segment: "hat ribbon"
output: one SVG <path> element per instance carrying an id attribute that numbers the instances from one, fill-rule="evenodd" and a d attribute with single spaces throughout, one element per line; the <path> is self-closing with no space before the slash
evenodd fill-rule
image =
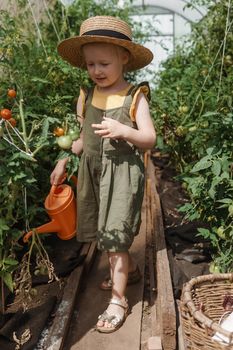
<path id="1" fill-rule="evenodd" d="M 94 30 L 88 31 L 82 34 L 81 36 L 91 35 L 90 36 L 96 35 L 99 36 L 108 36 L 113 38 L 122 39 L 130 41 L 132 40 L 127 36 L 119 32 L 111 30 L 103 29 L 96 29 L 98 30 Z"/>

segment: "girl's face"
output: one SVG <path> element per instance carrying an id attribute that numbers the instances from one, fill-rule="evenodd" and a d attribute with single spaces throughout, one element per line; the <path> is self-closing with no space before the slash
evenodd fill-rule
<path id="1" fill-rule="evenodd" d="M 124 65 L 128 62 L 129 56 L 127 52 L 123 49 L 115 45 L 102 43 L 94 43 L 90 44 L 86 44 L 83 48 L 83 51 L 85 59 L 88 72 L 90 77 L 96 85 L 102 88 L 116 87 L 124 81 L 123 74 Z"/>

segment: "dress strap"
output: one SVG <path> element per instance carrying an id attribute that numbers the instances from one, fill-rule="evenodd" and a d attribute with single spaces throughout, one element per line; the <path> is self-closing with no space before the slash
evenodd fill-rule
<path id="1" fill-rule="evenodd" d="M 148 102 L 151 98 L 149 85 L 147 82 L 143 82 L 134 87 L 134 88 L 131 93 L 132 97 L 132 101 L 129 112 L 130 117 L 133 122 L 135 122 L 136 108 L 137 100 L 140 93 L 143 93 L 147 100 Z"/>
<path id="2" fill-rule="evenodd" d="M 88 101 L 92 99 L 93 92 L 93 88 L 89 88 L 89 89 L 81 87 L 80 90 L 80 95 L 79 95 L 81 99 L 82 105 L 81 115 L 77 115 L 80 116 L 81 118 L 85 118 L 85 114 L 87 102 Z"/>

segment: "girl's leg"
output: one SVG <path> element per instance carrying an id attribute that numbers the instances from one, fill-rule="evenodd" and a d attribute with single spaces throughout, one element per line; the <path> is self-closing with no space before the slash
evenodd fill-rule
<path id="1" fill-rule="evenodd" d="M 141 276 L 138 266 L 136 262 L 132 257 L 129 252 L 127 252 L 128 256 L 128 284 L 132 284 L 137 282 L 140 280 Z M 100 289 L 105 290 L 111 290 L 112 288 L 112 273 L 113 273 L 110 262 L 109 263 L 110 273 L 109 275 L 105 277 L 104 281 L 100 284 Z M 109 255 L 108 258 L 110 258 Z"/>
<path id="2" fill-rule="evenodd" d="M 118 299 L 120 300 L 125 297 L 125 293 L 127 284 L 129 264 L 129 256 L 128 252 L 116 253 L 108 252 L 108 256 L 113 284 L 112 289 L 112 298 Z M 123 317 L 124 315 L 124 309 L 118 305 L 110 304 L 107 309 L 108 314 L 111 315 L 117 314 Z M 97 326 L 111 327 L 111 324 L 108 323 L 108 321 L 103 322 L 101 319 L 97 324 Z"/>
<path id="3" fill-rule="evenodd" d="M 128 259 L 129 263 L 128 272 L 134 272 L 136 270 L 137 266 L 137 264 L 128 251 Z"/>
<path id="4" fill-rule="evenodd" d="M 108 255 L 111 272 L 113 284 L 112 291 L 112 297 L 114 297 L 120 299 L 125 295 L 125 293 L 127 282 L 128 277 L 129 261 L 129 257 L 128 252 L 118 253 L 110 253 L 109 251 Z"/>

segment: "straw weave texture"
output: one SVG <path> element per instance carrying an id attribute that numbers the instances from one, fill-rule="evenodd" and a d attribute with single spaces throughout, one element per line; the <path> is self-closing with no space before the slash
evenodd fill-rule
<path id="1" fill-rule="evenodd" d="M 132 39 L 132 33 L 131 29 L 127 23 L 119 19 L 108 16 L 104 16 L 104 21 L 102 16 L 95 16 L 97 17 L 90 18 L 84 21 L 81 26 L 80 29 L 80 37 L 82 34 L 91 30 L 95 30 L 104 29 L 116 31 L 121 33 L 125 35 L 130 39 Z"/>
<path id="2" fill-rule="evenodd" d="M 183 288 L 180 306 L 181 321 L 184 340 L 186 350 L 233 350 L 233 343 L 230 345 L 226 345 L 216 341 L 212 340 L 212 336 L 217 332 L 233 340 L 233 332 L 228 332 L 221 327 L 220 320 L 225 311 L 223 307 L 223 302 L 226 295 L 229 295 L 233 297 L 233 274 L 218 274 L 214 275 L 209 275 L 200 276 L 191 280 Z"/>

